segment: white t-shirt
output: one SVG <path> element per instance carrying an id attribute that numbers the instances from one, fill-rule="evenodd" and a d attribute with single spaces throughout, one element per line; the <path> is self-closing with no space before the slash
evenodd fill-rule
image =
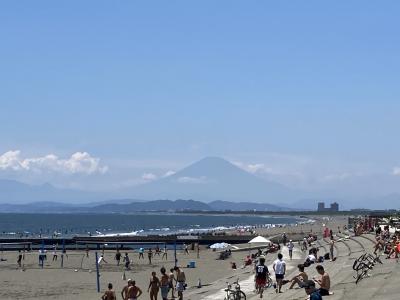
<path id="1" fill-rule="evenodd" d="M 293 250 L 294 246 L 293 242 L 289 242 L 289 244 L 287 246 L 289 250 Z"/>
<path id="2" fill-rule="evenodd" d="M 310 254 L 310 256 L 309 254 L 307 258 L 311 261 L 315 262 L 316 261 L 316 257 L 314 255 Z"/>
<path id="3" fill-rule="evenodd" d="M 275 269 L 275 274 L 278 274 L 283 275 L 285 271 L 285 268 L 286 264 L 284 260 L 280 260 L 278 259 L 274 261 Z"/>

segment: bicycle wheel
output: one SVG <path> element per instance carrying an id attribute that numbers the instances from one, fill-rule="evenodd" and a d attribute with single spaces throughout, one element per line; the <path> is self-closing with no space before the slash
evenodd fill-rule
<path id="1" fill-rule="evenodd" d="M 244 292 L 242 291 L 237 291 L 235 295 L 236 299 L 235 297 L 235 300 L 246 300 L 246 296 Z"/>
<path id="2" fill-rule="evenodd" d="M 236 292 L 234 291 L 230 291 L 225 298 L 225 300 L 236 300 Z"/>
<path id="3" fill-rule="evenodd" d="M 271 277 L 270 277 L 268 278 L 267 279 L 266 286 L 264 287 L 268 288 L 272 287 L 273 283 L 273 281 Z"/>

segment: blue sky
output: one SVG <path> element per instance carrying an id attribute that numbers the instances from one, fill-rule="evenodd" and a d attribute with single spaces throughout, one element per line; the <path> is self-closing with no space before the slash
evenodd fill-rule
<path id="1" fill-rule="evenodd" d="M 369 2 L 361 1 L 323 2 L 319 1 L 275 2 L 203 1 L 197 3 L 185 1 L 70 1 L 61 3 L 52 1 L 10 1 L 0 3 L 0 79 L 1 85 L 0 94 L 0 178 L 11 177 L 30 182 L 51 181 L 59 185 L 78 186 L 82 181 L 93 188 L 105 182 L 135 184 L 149 174 L 159 177 L 165 172 L 174 171 L 205 156 L 222 156 L 269 179 L 296 186 L 307 187 L 324 186 L 324 178 L 343 181 L 364 175 L 366 182 L 379 175 L 389 185 L 378 192 L 389 193 L 398 185 L 400 170 L 400 142 L 397 137 L 400 126 L 399 75 L 400 64 L 399 3 L 395 1 Z M 66 177 L 66 170 L 44 176 L 40 173 L 48 162 L 39 159 L 53 154 L 58 167 L 76 170 Z M 88 152 L 85 162 L 93 172 L 84 172 L 85 181 L 78 175 L 71 154 Z M 10 156 L 1 155 L 14 150 L 14 163 L 25 162 L 22 173 L 8 162 Z M 40 167 L 35 174 L 27 166 L 33 162 Z"/>

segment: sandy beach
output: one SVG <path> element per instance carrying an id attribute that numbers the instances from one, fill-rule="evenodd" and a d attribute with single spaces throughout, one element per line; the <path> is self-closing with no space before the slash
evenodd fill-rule
<path id="1" fill-rule="evenodd" d="M 0 299 L 99 299 L 102 294 L 97 292 L 96 281 L 95 252 L 90 250 L 88 259 L 84 251 L 68 251 L 68 258 L 64 258 L 64 269 L 60 265 L 60 253 L 58 253 L 58 260 L 53 262 L 51 250 L 47 254 L 47 259 L 42 270 L 38 263 L 38 255 L 37 251 L 25 254 L 24 271 L 19 269 L 16 263 L 18 252 L 2 252 L 3 260 L 0 264 L 0 280 L 2 284 L 0 291 Z M 177 251 L 178 265 L 182 267 L 186 275 L 188 287 L 183 298 L 192 300 L 203 299 L 221 299 L 221 291 L 228 281 L 232 282 L 238 278 L 243 284 L 243 289 L 252 294 L 252 269 L 249 267 L 241 269 L 244 257 L 249 254 L 249 250 L 233 252 L 231 258 L 224 260 L 216 260 L 219 254 L 201 245 L 199 259 L 196 251 L 190 251 L 189 256 L 181 250 Z M 133 264 L 131 270 L 125 272 L 126 279 L 131 278 L 135 280 L 144 293 L 141 299 L 149 299 L 147 289 L 151 271 L 156 271 L 158 275 L 162 265 L 168 270 L 174 266 L 173 251 L 168 251 L 168 260 L 162 260 L 162 256 L 155 255 L 150 266 L 145 252 L 145 259 L 139 260 L 139 253 L 131 251 L 128 252 Z M 320 235 L 324 224 L 336 231 L 338 226 L 342 226 L 346 222 L 344 218 L 332 220 L 319 220 L 313 224 L 307 224 L 290 227 L 266 229 L 257 229 L 256 233 L 269 237 L 278 235 L 286 232 L 290 238 L 312 231 Z M 117 299 L 121 299 L 120 292 L 127 282 L 123 279 L 124 269 L 123 265 L 117 266 L 114 258 L 115 250 L 105 250 L 105 259 L 108 263 L 101 266 L 100 271 L 101 292 L 104 292 L 109 282 L 113 283 L 117 295 Z M 298 258 L 301 260 L 303 254 L 296 243 L 293 265 L 288 268 L 293 268 Z M 270 264 L 276 258 L 276 254 L 268 254 L 266 263 Z M 196 268 L 186 268 L 190 261 L 195 261 Z M 235 270 L 231 270 L 231 262 L 236 262 L 239 268 Z M 285 246 L 282 250 L 283 255 L 287 257 L 287 249 Z M 202 285 L 201 289 L 197 287 L 200 278 Z M 239 247 L 247 247 L 247 245 L 239 245 Z"/>

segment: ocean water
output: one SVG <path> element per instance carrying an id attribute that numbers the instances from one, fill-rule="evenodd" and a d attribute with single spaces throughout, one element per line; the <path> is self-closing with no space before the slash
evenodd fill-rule
<path id="1" fill-rule="evenodd" d="M 177 214 L 65 214 L 34 214 L 2 213 L 0 216 L 0 235 L 5 236 L 10 236 L 24 234 L 24 236 L 33 236 L 41 233 L 44 236 L 50 236 L 56 233 L 63 236 L 84 235 L 90 234 L 95 235 L 100 232 L 104 234 L 123 232 L 139 231 L 139 234 L 167 234 L 185 232 L 194 232 L 210 230 L 220 227 L 263 226 L 269 226 L 275 224 L 293 224 L 300 220 L 293 217 L 252 216 L 246 215 L 199 215 Z"/>

